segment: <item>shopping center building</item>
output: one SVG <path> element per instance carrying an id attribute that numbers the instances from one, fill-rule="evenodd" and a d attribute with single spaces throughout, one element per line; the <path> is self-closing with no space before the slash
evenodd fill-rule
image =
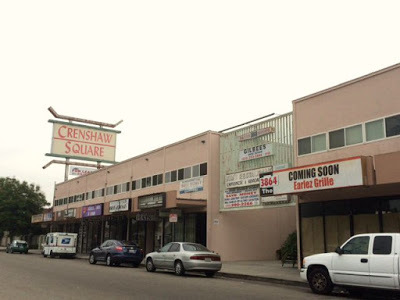
<path id="1" fill-rule="evenodd" d="M 273 260 L 279 257 L 278 251 L 290 233 L 296 231 L 295 197 L 289 195 L 271 196 L 263 193 L 260 184 L 260 176 L 271 174 L 272 170 L 284 169 L 292 166 L 293 160 L 292 113 L 287 113 L 245 127 L 221 134 L 220 173 L 220 190 L 219 201 L 214 204 L 211 211 L 212 225 L 211 229 L 212 235 L 210 241 L 217 251 L 223 254 L 224 260 Z"/>
<path id="2" fill-rule="evenodd" d="M 277 193 L 292 193 L 298 195 L 298 215 L 299 251 L 301 257 L 316 253 L 332 251 L 351 236 L 360 233 L 383 232 L 400 232 L 400 63 L 387 68 L 305 97 L 293 101 L 295 168 L 278 172 L 280 188 L 275 189 Z"/>
<path id="3" fill-rule="evenodd" d="M 52 231 L 66 231 L 79 233 L 78 252 L 86 253 L 107 239 L 133 240 L 148 253 L 171 241 L 187 241 L 207 244 L 207 224 L 212 221 L 207 219 L 207 207 L 219 199 L 219 134 L 209 131 L 135 157 L 84 176 L 78 177 L 55 185 Z"/>

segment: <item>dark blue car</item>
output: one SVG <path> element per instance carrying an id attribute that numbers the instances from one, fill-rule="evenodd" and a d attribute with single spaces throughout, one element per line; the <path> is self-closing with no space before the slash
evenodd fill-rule
<path id="1" fill-rule="evenodd" d="M 122 263 L 129 263 L 133 265 L 133 267 L 138 267 L 143 259 L 143 250 L 138 247 L 136 243 L 130 241 L 106 240 L 102 245 L 91 250 L 89 258 L 89 264 L 95 264 L 99 261 L 107 262 L 106 263 L 107 266 L 118 266 Z"/>

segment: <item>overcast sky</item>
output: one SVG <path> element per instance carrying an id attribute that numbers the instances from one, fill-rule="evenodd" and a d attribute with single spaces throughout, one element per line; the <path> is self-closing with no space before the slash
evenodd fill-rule
<path id="1" fill-rule="evenodd" d="M 121 161 L 208 130 L 218 131 L 272 113 L 281 114 L 291 111 L 293 100 L 400 62 L 399 16 L 400 1 L 303 1 L 236 1 L 232 0 L 172 1 L 54 1 L 18 1 L 0 0 L 0 94 L 1 106 L 0 177 L 12 177 L 40 185 L 50 203 L 53 198 L 54 182 L 62 182 L 64 178 L 64 166 L 54 164 L 43 171 L 43 166 L 53 159 L 44 155 L 50 151 L 52 126 L 47 120 L 54 119 L 47 109 L 51 106 L 60 114 L 112 123 L 124 120 L 116 129 L 123 131 L 117 138 L 116 160 Z"/>

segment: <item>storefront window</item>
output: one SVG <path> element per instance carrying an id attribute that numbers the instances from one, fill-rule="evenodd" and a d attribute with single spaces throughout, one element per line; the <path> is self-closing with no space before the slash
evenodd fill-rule
<path id="1" fill-rule="evenodd" d="M 189 214 L 185 216 L 185 237 L 184 241 L 187 242 L 196 242 L 196 215 L 194 214 Z"/>
<path id="2" fill-rule="evenodd" d="M 131 240 L 135 242 L 140 248 L 145 249 L 146 240 L 145 239 L 146 230 L 145 229 L 146 222 L 139 222 L 133 219 L 130 221 L 132 222 L 131 229 Z"/>
<path id="3" fill-rule="evenodd" d="M 173 235 L 172 237 L 173 230 L 172 232 L 173 228 L 172 223 L 169 222 L 168 219 L 164 219 L 164 239 L 163 244 L 165 245 L 173 241 Z"/>
<path id="4" fill-rule="evenodd" d="M 184 228 L 183 217 L 178 217 L 178 222 L 174 223 L 174 241 L 176 242 L 180 242 L 184 241 Z"/>
<path id="5" fill-rule="evenodd" d="M 324 206 L 325 216 L 325 232 L 326 252 L 333 252 L 337 247 L 342 245 L 351 235 L 350 228 L 350 218 L 351 213 L 349 203 L 348 201 L 333 201 L 329 202 L 326 202 Z"/>
<path id="6" fill-rule="evenodd" d="M 378 201 L 375 199 L 359 199 L 355 200 L 352 200 L 351 203 L 353 215 L 354 231 L 354 235 L 364 233 L 374 233 L 379 232 L 379 214 Z"/>
<path id="7" fill-rule="evenodd" d="M 399 199 L 385 200 L 382 201 L 382 210 L 383 228 L 383 232 L 400 232 L 400 197 Z"/>
<path id="8" fill-rule="evenodd" d="M 301 204 L 300 210 L 301 212 L 301 224 L 302 246 L 302 250 L 303 256 L 307 256 L 312 254 L 325 252 L 324 242 L 323 219 L 323 209 L 322 203 L 307 203 L 305 204 Z"/>

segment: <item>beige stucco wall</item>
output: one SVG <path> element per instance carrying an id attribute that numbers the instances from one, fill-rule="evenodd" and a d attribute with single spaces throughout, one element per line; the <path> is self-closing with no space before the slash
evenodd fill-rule
<path id="1" fill-rule="evenodd" d="M 324 92 L 318 93 L 314 96 L 310 96 L 297 100 L 293 102 L 294 126 L 294 137 L 295 165 L 299 166 L 333 160 L 343 158 L 362 155 L 365 156 L 394 152 L 400 150 L 400 140 L 399 136 L 331 150 L 319 153 L 305 155 L 298 157 L 297 144 L 298 139 L 354 125 L 392 115 L 400 113 L 400 65 L 364 77 L 344 84 L 337 88 L 331 88 Z"/>
<path id="2" fill-rule="evenodd" d="M 73 203 L 66 205 L 55 206 L 53 211 L 60 211 L 67 208 L 72 208 L 101 203 L 106 203 L 104 212 L 108 212 L 108 203 L 119 199 L 132 198 L 134 202 L 132 211 L 137 211 L 137 201 L 140 196 L 166 192 L 170 195 L 167 205 L 168 208 L 176 207 L 176 199 L 201 199 L 209 201 L 213 199 L 217 200 L 219 185 L 219 134 L 214 132 L 209 131 L 198 135 L 135 157 L 114 165 L 87 175 L 72 179 L 64 183 L 60 183 L 56 185 L 55 194 L 55 199 L 59 199 L 104 188 L 158 174 L 163 174 L 163 184 L 133 191 L 126 192 Z M 165 172 L 203 163 L 207 162 L 208 170 L 208 174 L 203 177 L 204 181 L 203 191 L 193 193 L 179 194 L 180 182 L 165 183 Z M 196 211 L 206 211 L 205 206 L 203 209 L 195 208 Z M 175 194 L 173 197 L 171 193 Z"/>
<path id="3" fill-rule="evenodd" d="M 213 250 L 221 254 L 224 261 L 253 260 L 272 260 L 276 259 L 276 252 L 282 245 L 290 233 L 296 230 L 295 206 L 265 209 L 259 209 L 225 212 L 213 214 L 213 223 L 211 229 L 213 233 L 211 238 L 210 245 Z"/>

